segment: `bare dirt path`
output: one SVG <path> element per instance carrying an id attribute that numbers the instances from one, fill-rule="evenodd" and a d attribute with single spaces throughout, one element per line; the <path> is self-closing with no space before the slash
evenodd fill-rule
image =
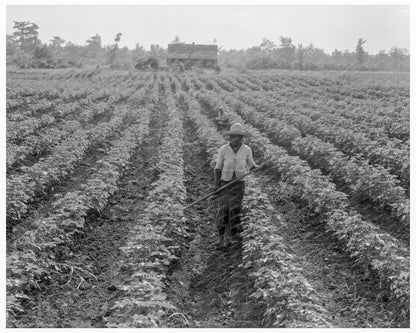
<path id="1" fill-rule="evenodd" d="M 190 244 L 189 249 L 185 252 L 171 276 L 169 287 L 171 299 L 180 310 L 177 316 L 171 318 L 169 326 L 180 327 L 206 328 L 225 327 L 261 327 L 262 310 L 248 297 L 252 291 L 252 280 L 246 273 L 244 269 L 238 267 L 241 262 L 241 245 L 237 245 L 225 250 L 216 249 L 216 228 L 215 223 L 216 203 L 215 199 L 207 199 L 185 212 L 194 232 L 194 237 Z M 186 136 L 184 144 L 186 172 L 186 185 L 189 203 L 193 201 L 210 191 L 212 187 L 213 179 L 212 169 L 207 163 L 207 157 L 202 146 L 198 144 L 190 122 L 185 122 Z"/>

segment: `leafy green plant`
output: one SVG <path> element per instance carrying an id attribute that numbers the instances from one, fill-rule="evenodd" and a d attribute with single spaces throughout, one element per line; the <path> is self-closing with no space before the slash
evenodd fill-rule
<path id="1" fill-rule="evenodd" d="M 334 234 L 346 245 L 346 249 L 353 258 L 360 257 L 358 263 L 365 268 L 369 267 L 378 273 L 381 284 L 387 284 L 391 290 L 391 295 L 398 303 L 398 313 L 405 318 L 409 316 L 409 280 L 404 280 L 409 270 L 409 249 L 401 242 L 367 221 L 361 216 L 350 208 L 346 195 L 336 190 L 334 185 L 329 178 L 324 176 L 316 169 L 312 170 L 306 162 L 295 156 L 289 156 L 285 150 L 272 144 L 268 138 L 262 136 L 260 132 L 247 123 L 229 108 L 228 113 L 232 121 L 242 123 L 251 134 L 249 142 L 268 162 L 269 171 L 276 174 L 279 179 L 298 187 L 301 202 L 307 207 L 309 216 L 321 216 L 326 223 L 327 229 Z M 202 91 L 197 93 L 198 100 L 209 106 L 211 110 L 216 110 L 216 106 L 221 103 L 216 97 Z M 344 221 L 350 221 L 347 225 Z"/>

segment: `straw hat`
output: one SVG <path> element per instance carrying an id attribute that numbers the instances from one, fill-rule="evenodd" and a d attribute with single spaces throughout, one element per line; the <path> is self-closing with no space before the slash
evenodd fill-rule
<path id="1" fill-rule="evenodd" d="M 250 134 L 244 130 L 241 124 L 239 123 L 236 123 L 232 124 L 229 131 L 224 131 L 224 134 L 227 135 L 234 135 L 249 136 Z"/>

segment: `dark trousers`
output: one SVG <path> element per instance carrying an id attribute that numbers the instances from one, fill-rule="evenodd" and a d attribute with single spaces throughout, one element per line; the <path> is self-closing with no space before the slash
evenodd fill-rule
<path id="1" fill-rule="evenodd" d="M 245 188 L 245 181 L 239 181 L 225 189 L 221 191 L 218 195 L 218 208 L 216 216 L 216 222 L 219 234 L 223 235 L 227 227 L 230 231 L 230 235 L 234 235 L 241 231 L 241 209 Z M 233 178 L 231 181 L 226 181 L 220 180 L 220 186 L 223 186 L 228 183 L 234 180 Z"/>

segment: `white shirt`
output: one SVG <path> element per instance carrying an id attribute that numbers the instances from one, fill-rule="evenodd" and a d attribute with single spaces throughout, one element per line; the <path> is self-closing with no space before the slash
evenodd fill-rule
<path id="1" fill-rule="evenodd" d="M 226 112 L 222 110 L 221 109 L 218 113 L 218 115 L 216 119 L 221 121 L 225 121 L 228 120 L 228 117 Z"/>
<path id="2" fill-rule="evenodd" d="M 229 143 L 220 148 L 218 153 L 217 158 L 215 169 L 221 169 L 221 180 L 228 181 L 232 179 L 234 172 L 235 172 L 237 178 L 242 176 L 249 171 L 250 167 L 257 166 L 254 161 L 252 156 L 252 152 L 251 148 L 244 144 L 241 145 L 237 153 L 235 153 Z"/>

